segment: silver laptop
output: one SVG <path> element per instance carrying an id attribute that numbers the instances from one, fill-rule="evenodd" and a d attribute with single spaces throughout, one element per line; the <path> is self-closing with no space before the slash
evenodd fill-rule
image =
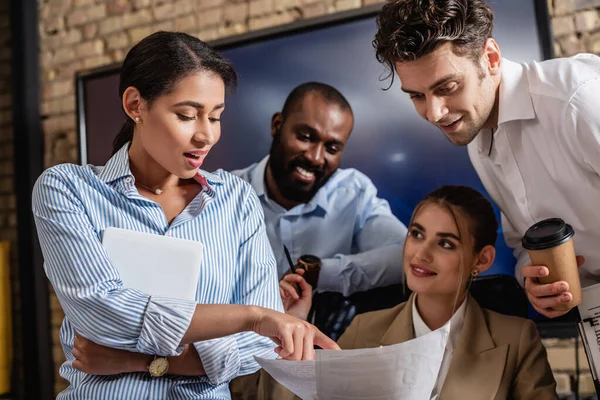
<path id="1" fill-rule="evenodd" d="M 102 244 L 106 249 L 113 265 L 118 271 L 125 287 L 138 289 L 147 294 L 195 301 L 200 271 L 200 265 L 203 255 L 203 246 L 200 242 L 135 231 L 110 227 L 105 229 L 102 240 Z"/>

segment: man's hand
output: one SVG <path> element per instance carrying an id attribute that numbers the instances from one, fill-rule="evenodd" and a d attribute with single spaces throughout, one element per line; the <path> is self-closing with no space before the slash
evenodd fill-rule
<path id="1" fill-rule="evenodd" d="M 547 276 L 550 272 L 546 266 L 540 266 L 528 265 L 522 268 L 522 273 L 525 278 L 525 291 L 530 302 L 536 311 L 549 318 L 553 318 L 561 316 L 569 312 L 571 310 L 559 311 L 554 310 L 553 307 L 566 303 L 572 300 L 572 295 L 569 291 L 568 283 L 564 281 L 558 281 L 551 284 L 544 284 L 540 283 L 538 278 Z M 580 267 L 585 261 L 584 256 L 577 256 L 577 266 Z"/>
<path id="2" fill-rule="evenodd" d="M 280 294 L 282 298 L 284 309 L 287 314 L 292 315 L 300 319 L 306 319 L 310 310 L 312 303 L 312 288 L 302 276 L 305 270 L 298 268 L 296 274 L 287 275 L 279 282 L 280 290 Z M 296 289 L 298 286 L 302 293 L 299 295 Z"/>
<path id="3" fill-rule="evenodd" d="M 114 375 L 122 373 L 128 373 L 140 371 L 145 371 L 148 364 L 152 356 L 112 348 L 99 345 L 77 334 L 74 343 L 74 347 L 72 353 L 75 358 L 73 362 L 73 367 L 83 372 L 94 375 Z"/>

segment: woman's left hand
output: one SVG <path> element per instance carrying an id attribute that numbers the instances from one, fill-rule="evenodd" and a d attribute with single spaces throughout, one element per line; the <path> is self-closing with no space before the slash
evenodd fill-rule
<path id="1" fill-rule="evenodd" d="M 122 373 L 129 373 L 133 372 L 144 371 L 149 362 L 151 357 L 147 355 L 121 350 L 99 345 L 77 334 L 74 343 L 74 347 L 72 353 L 75 358 L 72 364 L 74 368 L 83 372 L 94 375 L 114 375 Z"/>
<path id="2" fill-rule="evenodd" d="M 279 282 L 280 290 L 285 312 L 300 319 L 306 320 L 312 304 L 312 288 L 303 277 L 304 269 L 297 269 L 297 273 L 285 275 L 283 279 Z M 296 292 L 298 287 L 300 289 L 300 293 Z"/>

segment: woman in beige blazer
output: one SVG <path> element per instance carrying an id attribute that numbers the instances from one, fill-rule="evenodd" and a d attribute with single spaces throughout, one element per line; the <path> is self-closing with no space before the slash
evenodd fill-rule
<path id="1" fill-rule="evenodd" d="M 544 349 L 535 326 L 530 320 L 500 314 L 481 308 L 468 292 L 471 279 L 489 268 L 494 260 L 498 224 L 490 203 L 476 190 L 461 186 L 445 186 L 428 195 L 415 209 L 410 224 L 404 251 L 403 264 L 407 285 L 413 292 L 408 301 L 390 309 L 358 315 L 338 342 L 342 349 L 368 348 L 402 343 L 442 327 L 450 320 L 450 333 L 437 381 L 430 398 L 439 400 L 488 399 L 557 399 L 556 386 Z M 279 286 L 287 312 L 305 318 L 310 307 L 311 289 L 299 275 L 289 275 Z M 263 372 L 260 382 L 260 398 L 282 400 L 295 397 Z M 303 290 L 300 297 L 294 289 L 297 282 Z"/>

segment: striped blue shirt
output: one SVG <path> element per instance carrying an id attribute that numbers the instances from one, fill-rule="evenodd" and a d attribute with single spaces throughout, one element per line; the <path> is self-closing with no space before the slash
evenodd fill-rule
<path id="1" fill-rule="evenodd" d="M 252 373 L 259 369 L 252 355 L 275 358 L 273 342 L 254 333 L 247 332 L 194 344 L 206 372 L 206 376 L 194 377 L 170 376 L 152 378 L 146 373 L 121 374 L 114 376 L 92 376 L 74 369 L 72 353 L 75 331 L 96 343 L 114 348 L 154 355 L 179 355 L 182 349 L 180 342 L 191 321 L 197 302 L 154 296 L 124 286 L 100 241 L 106 227 L 115 227 L 203 242 L 205 251 L 201 265 L 196 301 L 202 304 L 250 304 L 282 310 L 275 260 L 266 234 L 261 204 L 249 184 L 220 169 L 213 174 L 200 170 L 196 178 L 204 187 L 191 203 L 169 224 L 160 205 L 140 195 L 135 187 L 126 145 L 102 167 L 65 164 L 49 168 L 38 179 L 33 192 L 33 212 L 45 262 L 44 267 L 65 313 L 60 337 L 66 360 L 59 372 L 71 384 L 57 399 L 231 399 L 227 383 L 236 376 Z"/>

